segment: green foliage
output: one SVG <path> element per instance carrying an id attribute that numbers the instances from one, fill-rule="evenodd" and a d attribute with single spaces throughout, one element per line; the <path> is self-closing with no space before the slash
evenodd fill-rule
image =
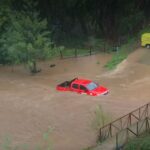
<path id="1" fill-rule="evenodd" d="M 4 27 L 9 24 L 10 17 L 9 16 L 11 13 L 10 6 L 11 8 L 11 2 L 10 0 L 6 0 L 5 2 L 5 0 L 1 0 L 0 3 L 0 33 L 2 37 L 3 34 L 7 29 Z M 7 51 L 6 51 L 2 48 L 2 44 L 0 42 L 0 63 L 5 64 L 8 62 L 8 58 L 7 57 L 8 55 Z"/>
<path id="2" fill-rule="evenodd" d="M 131 35 L 135 33 L 135 31 L 140 30 L 136 27 L 139 26 L 140 23 L 144 20 L 144 16 L 143 12 L 139 12 L 141 11 L 137 12 L 136 11 L 132 14 L 131 14 L 128 16 L 121 18 L 119 24 L 119 29 L 118 29 L 121 34 L 129 33 L 127 34 Z"/>
<path id="3" fill-rule="evenodd" d="M 141 150 L 150 150 L 150 135 L 148 134 L 145 135 L 134 139 L 131 139 L 127 144 L 127 146 L 126 144 L 124 150 L 138 150 L 136 149 Z"/>
<path id="4" fill-rule="evenodd" d="M 0 30 L 2 34 L 2 29 L 3 31 L 4 27 L 7 23 L 9 18 L 8 13 L 9 15 L 10 11 L 9 7 L 6 7 L 2 6 L 4 7 L 0 6 Z"/>
<path id="5" fill-rule="evenodd" d="M 19 1 L 15 0 L 0 0 L 0 32 L 1 36 L 0 41 L 0 63 L 8 63 L 12 64 L 21 63 L 26 63 L 30 61 L 36 61 L 40 59 L 44 60 L 44 59 L 53 57 L 58 56 L 59 52 L 59 47 L 54 46 L 53 50 L 51 47 L 52 43 L 51 39 L 55 40 L 58 45 L 64 45 L 65 49 L 90 49 L 91 48 L 98 51 L 105 50 L 111 50 L 111 47 L 104 41 L 115 42 L 133 35 L 147 24 L 149 24 L 149 0 L 141 1 L 137 0 L 133 1 L 125 0 L 120 1 L 110 0 L 103 1 L 101 0 L 81 0 L 80 2 L 77 0 L 67 0 L 57 1 L 49 0 L 33 2 L 33 0 L 23 0 Z M 63 50 L 66 54 L 70 56 L 73 51 L 71 50 Z M 86 54 L 81 50 L 77 53 Z M 40 17 L 47 18 L 48 22 Z M 48 31 L 48 28 L 51 29 L 51 32 Z M 118 60 L 115 58 L 115 62 Z M 119 58 L 120 61 L 120 55 Z"/>
<path id="6" fill-rule="evenodd" d="M 112 57 L 111 61 L 110 61 L 104 66 L 110 70 L 114 69 L 117 65 L 125 59 L 126 59 L 127 55 L 122 53 L 118 53 L 120 54 L 116 54 Z"/>
<path id="7" fill-rule="evenodd" d="M 59 39 L 54 40 L 58 43 L 56 44 L 62 46 L 60 45 L 64 45 L 66 48 L 70 49 L 71 47 L 71 49 L 74 48 L 79 48 L 79 49 L 84 47 L 84 43 L 87 41 L 87 37 L 81 35 L 79 36 L 72 35 L 74 36 L 67 34 L 69 35 L 61 34 L 61 31 L 58 31 L 58 35 L 53 35 L 55 36 L 53 37 L 58 36 Z"/>
<path id="8" fill-rule="evenodd" d="M 150 25 L 149 25 L 145 27 L 139 32 L 139 36 L 140 38 L 142 34 L 145 33 L 150 33 Z"/>
<path id="9" fill-rule="evenodd" d="M 82 48 L 78 45 L 83 46 L 84 40 L 88 37 L 92 37 L 97 36 L 101 38 L 112 40 L 116 40 L 121 37 L 130 35 L 134 34 L 146 24 L 149 24 L 149 15 L 150 11 L 149 6 L 150 3 L 149 0 L 145 0 L 141 1 L 137 0 L 132 1 L 128 0 L 117 1 L 115 0 L 105 0 L 107 1 L 99 0 L 79 0 L 63 0 L 59 1 L 49 0 L 41 1 L 43 0 L 38 0 L 35 2 L 28 0 L 19 0 L 21 1 L 13 0 L 1 0 L 0 5 L 0 28 L 6 24 L 8 20 L 7 18 L 8 8 L 12 10 L 17 10 L 18 12 L 23 11 L 31 17 L 36 7 L 40 11 L 40 15 L 44 18 L 47 17 L 48 22 L 49 26 L 53 28 L 53 37 L 60 45 L 71 46 L 71 48 Z M 95 46 L 95 42 L 91 44 Z"/>
<path id="10" fill-rule="evenodd" d="M 4 28 L 7 29 L 2 35 L 0 39 L 1 50 L 3 53 L 3 58 L 6 53 L 7 56 L 6 61 L 12 64 L 22 63 L 35 62 L 38 60 L 43 60 L 51 56 L 52 47 L 51 49 L 52 42 L 51 39 L 51 34 L 47 29 L 47 22 L 45 19 L 43 20 L 40 19 L 39 14 L 35 9 L 34 2 L 33 4 L 29 5 L 34 7 L 29 11 L 22 11 L 18 13 L 17 11 L 11 11 L 11 14 L 9 14 L 10 22 L 8 26 Z M 25 9 L 28 9 L 28 5 L 26 5 Z"/>

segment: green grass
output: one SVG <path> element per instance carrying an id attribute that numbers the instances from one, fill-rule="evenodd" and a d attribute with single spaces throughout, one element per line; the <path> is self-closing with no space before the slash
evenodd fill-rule
<path id="1" fill-rule="evenodd" d="M 123 54 L 120 53 L 118 54 L 113 55 L 112 59 L 104 66 L 109 70 L 113 70 L 112 69 L 116 68 L 117 65 L 125 59 L 127 58 L 127 54 L 121 53 Z"/>
<path id="2" fill-rule="evenodd" d="M 147 134 L 143 135 L 137 138 L 130 140 L 124 148 L 124 150 L 150 150 L 150 134 Z"/>
<path id="3" fill-rule="evenodd" d="M 128 40 L 128 42 L 120 47 L 119 46 L 118 51 L 116 51 L 113 55 L 111 60 L 107 62 L 107 64 L 103 67 L 105 67 L 109 70 L 115 69 L 117 65 L 123 61 L 125 59 L 126 59 L 129 54 L 136 48 L 138 41 L 136 38 L 131 38 L 133 39 Z"/>

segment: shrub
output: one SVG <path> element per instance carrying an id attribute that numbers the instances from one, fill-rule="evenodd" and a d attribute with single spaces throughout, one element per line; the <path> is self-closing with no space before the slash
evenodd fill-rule
<path id="1" fill-rule="evenodd" d="M 111 121 L 112 119 L 110 115 L 110 114 L 107 113 L 103 111 L 102 107 L 100 106 L 96 106 L 95 112 L 94 113 L 94 117 L 92 121 L 92 127 L 97 130 L 103 126 Z"/>

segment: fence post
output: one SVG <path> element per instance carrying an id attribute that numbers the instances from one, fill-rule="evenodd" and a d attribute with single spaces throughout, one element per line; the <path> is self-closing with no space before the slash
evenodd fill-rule
<path id="1" fill-rule="evenodd" d="M 101 143 L 102 133 L 101 129 L 100 127 L 99 134 L 99 140 Z"/>
<path id="2" fill-rule="evenodd" d="M 137 132 L 137 136 L 139 136 L 139 125 L 137 121 L 137 130 L 136 128 Z"/>
<path id="3" fill-rule="evenodd" d="M 150 104 L 147 104 L 146 107 L 146 117 L 148 117 L 148 105 Z"/>
<path id="4" fill-rule="evenodd" d="M 141 121 L 141 108 L 139 108 L 139 118 Z"/>
<path id="5" fill-rule="evenodd" d="M 132 135 L 130 137 L 130 133 L 134 134 L 135 136 L 139 136 L 141 133 L 141 129 L 144 125 L 144 130 L 148 132 L 150 132 L 150 120 L 149 115 L 150 103 L 147 104 L 137 109 L 136 110 L 129 113 L 121 118 L 120 118 L 108 124 L 101 128 L 100 127 L 99 134 L 99 141 L 101 142 L 105 139 L 106 139 L 115 135 L 116 141 L 116 150 L 119 150 L 123 146 L 120 140 L 119 139 L 120 135 L 118 131 L 117 134 L 114 129 L 115 125 L 115 123 L 113 122 L 118 122 L 120 126 L 120 128 L 118 126 L 118 129 L 123 129 L 123 132 L 125 132 L 125 136 L 124 143 L 127 143 Z M 132 117 L 134 117 L 138 120 L 136 124 L 134 124 L 134 120 L 132 120 Z M 127 126 L 124 127 L 123 124 L 124 124 L 124 120 L 122 119 L 125 119 L 125 123 L 127 123 Z M 137 126 L 134 126 L 134 130 L 131 129 L 133 128 L 130 128 L 132 124 Z M 138 117 L 134 115 L 134 112 L 137 112 L 137 115 L 139 116 L 139 120 Z M 143 114 L 145 114 L 144 119 L 143 116 L 142 118 Z"/>
<path id="6" fill-rule="evenodd" d="M 112 136 L 112 126 L 110 122 L 110 129 L 109 127 L 110 133 L 111 138 Z"/>
<path id="7" fill-rule="evenodd" d="M 150 118 L 146 117 L 146 131 L 149 131 L 150 127 L 149 124 L 149 120 L 148 119 Z"/>
<path id="8" fill-rule="evenodd" d="M 129 135 L 128 128 L 125 130 L 127 130 L 126 133 L 126 144 L 128 141 Z"/>
<path id="9" fill-rule="evenodd" d="M 123 129 L 122 121 L 122 117 L 120 120 L 121 125 L 121 129 Z"/>
<path id="10" fill-rule="evenodd" d="M 116 135 L 116 150 L 119 150 L 118 137 L 118 132 Z"/>
<path id="11" fill-rule="evenodd" d="M 128 120 L 129 118 L 128 122 L 129 120 L 129 125 L 131 125 L 131 113 L 129 113 L 129 117 Z"/>

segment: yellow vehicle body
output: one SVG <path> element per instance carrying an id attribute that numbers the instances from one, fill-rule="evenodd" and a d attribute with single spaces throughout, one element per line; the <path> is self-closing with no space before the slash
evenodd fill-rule
<path id="1" fill-rule="evenodd" d="M 144 33 L 143 35 L 142 33 L 141 40 L 141 46 L 148 47 L 149 49 L 150 45 L 150 33 Z"/>

